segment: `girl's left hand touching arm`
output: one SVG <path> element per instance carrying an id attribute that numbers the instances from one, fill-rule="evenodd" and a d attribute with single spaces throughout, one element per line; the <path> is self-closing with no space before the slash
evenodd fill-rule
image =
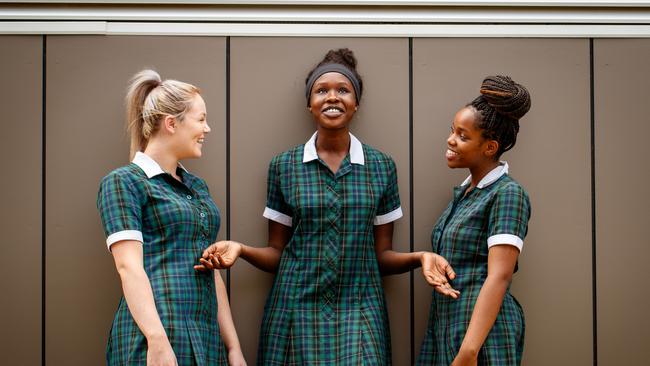
<path id="1" fill-rule="evenodd" d="M 228 362 L 230 366 L 246 366 L 246 362 L 243 355 L 232 317 L 226 290 L 222 279 L 219 270 L 214 270 L 214 277 L 218 306 L 218 320 L 220 331 L 222 337 L 228 353 Z"/>
<path id="2" fill-rule="evenodd" d="M 488 275 L 481 289 L 475 305 L 469 325 L 458 354 L 451 366 L 476 366 L 478 354 L 498 315 L 508 286 L 510 284 L 519 253 L 519 249 L 513 245 L 493 245 L 489 250 L 488 259 Z"/>

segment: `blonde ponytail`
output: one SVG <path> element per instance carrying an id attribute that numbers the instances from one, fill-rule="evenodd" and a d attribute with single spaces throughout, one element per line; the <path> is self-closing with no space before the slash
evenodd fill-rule
<path id="1" fill-rule="evenodd" d="M 150 138 L 156 133 L 163 117 L 172 116 L 182 122 L 184 116 L 191 106 L 192 98 L 201 91 L 196 86 L 176 80 L 162 80 L 159 74 L 155 71 L 147 69 L 137 73 L 130 81 L 126 97 L 127 113 L 127 130 L 130 135 L 130 158 L 131 160 L 137 151 L 144 151 Z"/>

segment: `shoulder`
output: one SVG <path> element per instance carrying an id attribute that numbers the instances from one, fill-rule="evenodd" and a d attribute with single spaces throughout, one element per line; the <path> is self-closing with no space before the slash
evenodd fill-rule
<path id="1" fill-rule="evenodd" d="M 394 161 L 390 155 L 379 150 L 371 146 L 366 144 L 362 144 L 366 161 L 367 163 L 371 164 L 386 165 L 392 167 L 396 166 L 395 165 Z"/>
<path id="2" fill-rule="evenodd" d="M 529 197 L 527 192 L 521 184 L 509 175 L 505 174 L 495 183 L 495 195 L 498 197 L 514 197 L 522 200 L 527 203 L 529 201 Z"/>
<path id="3" fill-rule="evenodd" d="M 112 171 L 102 178 L 101 183 L 102 186 L 118 184 L 123 185 L 125 184 L 130 185 L 136 184 L 146 178 L 146 176 L 142 170 L 136 164 L 131 163 L 127 165 L 120 167 Z"/>
<path id="4" fill-rule="evenodd" d="M 274 156 L 271 160 L 270 163 L 271 166 L 276 166 L 280 165 L 289 164 L 298 161 L 302 161 L 304 150 L 304 144 L 294 147 Z"/>

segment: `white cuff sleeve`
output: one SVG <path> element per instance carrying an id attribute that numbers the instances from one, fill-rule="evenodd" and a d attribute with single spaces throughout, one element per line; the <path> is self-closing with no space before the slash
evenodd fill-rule
<path id="1" fill-rule="evenodd" d="M 143 236 L 141 232 L 137 230 L 123 230 L 125 231 L 120 231 L 112 234 L 106 239 L 106 243 L 109 251 L 112 244 L 120 241 L 127 240 L 131 240 L 138 241 L 143 243 Z"/>
<path id="2" fill-rule="evenodd" d="M 263 214 L 263 218 L 264 217 L 268 219 L 290 227 L 292 226 L 292 217 L 272 209 L 268 207 L 265 207 Z"/>
<path id="3" fill-rule="evenodd" d="M 376 216 L 374 220 L 374 225 L 380 225 L 392 222 L 402 217 L 403 216 L 403 212 L 402 211 L 401 206 L 396 209 L 386 214 L 382 215 Z"/>
<path id="4" fill-rule="evenodd" d="M 487 243 L 488 241 L 488 248 L 489 248 L 495 245 L 505 244 L 514 246 L 518 248 L 521 253 L 523 246 L 523 240 L 516 235 L 508 234 L 497 234 L 499 235 L 494 235 L 488 238 Z"/>

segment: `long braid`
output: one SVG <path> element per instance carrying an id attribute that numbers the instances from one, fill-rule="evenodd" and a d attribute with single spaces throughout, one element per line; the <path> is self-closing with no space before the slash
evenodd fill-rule
<path id="1" fill-rule="evenodd" d="M 498 75 L 486 77 L 482 84 L 480 91 L 481 95 L 467 105 L 479 113 L 478 126 L 482 130 L 483 138 L 495 140 L 499 142 L 499 149 L 497 153 L 497 158 L 502 154 L 514 147 L 519 129 L 519 119 L 527 113 L 531 105 L 531 101 L 530 94 L 524 86 L 517 83 L 507 76 Z"/>

